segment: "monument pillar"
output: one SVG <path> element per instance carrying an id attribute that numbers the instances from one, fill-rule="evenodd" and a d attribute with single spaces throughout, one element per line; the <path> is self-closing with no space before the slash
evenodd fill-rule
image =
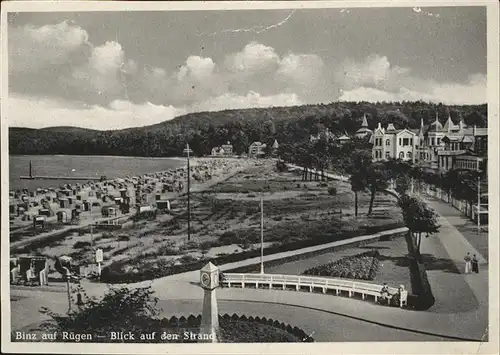
<path id="1" fill-rule="evenodd" d="M 219 269 L 210 262 L 200 270 L 200 284 L 204 290 L 204 294 L 202 316 L 200 328 L 200 332 L 205 338 L 205 335 L 209 335 L 209 339 L 202 340 L 202 342 L 210 342 L 214 343 L 218 342 L 217 336 L 219 325 L 219 319 L 216 295 L 216 289 L 219 285 Z"/>

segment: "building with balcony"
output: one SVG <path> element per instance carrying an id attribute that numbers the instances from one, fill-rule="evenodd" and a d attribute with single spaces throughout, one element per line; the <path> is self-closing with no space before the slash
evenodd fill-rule
<path id="1" fill-rule="evenodd" d="M 417 152 L 419 143 L 417 132 L 409 129 L 396 129 L 392 123 L 388 124 L 387 128 L 383 128 L 379 122 L 378 126 L 371 137 L 369 142 L 373 144 L 372 153 L 373 161 L 379 161 L 391 159 L 399 159 L 413 163 L 414 163 L 418 160 L 418 156 Z"/>

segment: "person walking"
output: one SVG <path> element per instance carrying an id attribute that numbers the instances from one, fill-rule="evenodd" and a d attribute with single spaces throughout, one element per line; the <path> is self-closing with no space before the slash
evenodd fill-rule
<path id="1" fill-rule="evenodd" d="M 471 271 L 471 259 L 469 251 L 464 258 L 465 262 L 465 274 L 469 274 Z"/>
<path id="2" fill-rule="evenodd" d="M 476 254 L 474 254 L 472 260 L 472 272 L 478 273 L 479 271 L 479 267 L 478 260 L 476 256 Z"/>

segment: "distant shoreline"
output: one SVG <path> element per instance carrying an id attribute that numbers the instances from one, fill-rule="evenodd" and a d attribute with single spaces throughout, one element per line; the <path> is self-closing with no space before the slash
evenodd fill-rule
<path id="1" fill-rule="evenodd" d="M 48 157 L 52 156 L 63 157 L 67 156 L 82 157 L 99 157 L 122 158 L 126 158 L 149 159 L 165 159 L 180 160 L 184 160 L 187 158 L 178 156 L 174 157 L 162 157 L 140 156 L 131 156 L 109 155 L 95 155 L 61 154 L 9 154 L 9 157 L 39 157 L 43 156 Z M 200 158 L 194 156 L 192 158 Z"/>

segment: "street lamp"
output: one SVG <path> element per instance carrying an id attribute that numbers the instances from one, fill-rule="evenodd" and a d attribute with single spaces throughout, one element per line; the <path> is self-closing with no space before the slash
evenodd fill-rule
<path id="1" fill-rule="evenodd" d="M 190 153 L 192 153 L 192 151 L 190 148 L 188 143 L 186 143 L 186 148 L 182 151 L 187 154 L 187 197 L 188 227 L 188 241 L 190 241 L 190 230 L 191 232 L 190 226 L 190 222 L 191 218 L 190 213 Z"/>
<path id="2" fill-rule="evenodd" d="M 260 273 L 263 274 L 264 274 L 264 264 L 263 259 L 264 253 L 263 240 L 263 220 L 264 222 L 263 215 L 263 197 L 261 196 L 260 206 L 261 212 L 261 258 Z"/>

